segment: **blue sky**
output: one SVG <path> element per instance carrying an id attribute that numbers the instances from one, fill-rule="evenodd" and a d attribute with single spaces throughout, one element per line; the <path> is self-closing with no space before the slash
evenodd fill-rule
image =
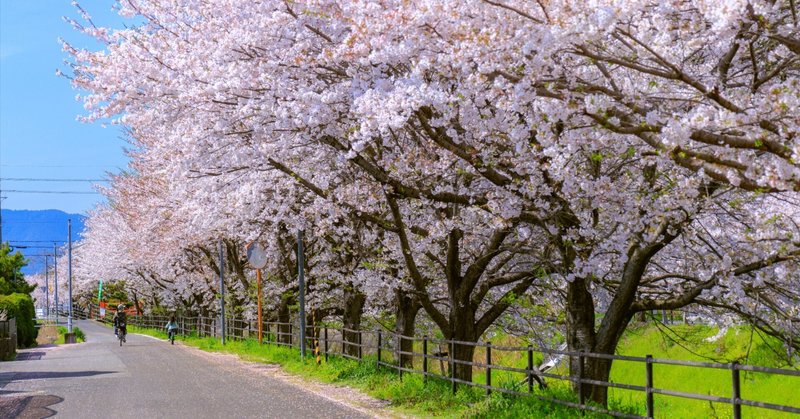
<path id="1" fill-rule="evenodd" d="M 98 50 L 100 46 L 62 20 L 63 15 L 79 19 L 79 14 L 69 0 L 0 0 L 0 177 L 2 181 L 2 208 L 15 209 L 57 209 L 72 213 L 84 213 L 103 200 L 102 195 L 54 194 L 39 194 L 12 192 L 13 190 L 58 191 L 92 191 L 91 182 L 42 182 L 7 180 L 14 178 L 105 179 L 107 172 L 115 173 L 125 168 L 127 161 L 122 148 L 126 145 L 119 128 L 110 126 L 104 129 L 99 123 L 87 124 L 76 121 L 76 116 L 84 113 L 82 105 L 74 99 L 78 92 L 72 89 L 69 80 L 55 75 L 57 68 L 66 71 L 65 55 L 57 39 L 62 38 L 77 46 Z M 80 5 L 89 12 L 98 26 L 122 27 L 124 21 L 112 10 L 113 0 L 82 0 Z"/>

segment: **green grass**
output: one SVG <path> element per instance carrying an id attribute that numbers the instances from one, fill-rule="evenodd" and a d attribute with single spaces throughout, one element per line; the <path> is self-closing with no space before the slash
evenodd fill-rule
<path id="1" fill-rule="evenodd" d="M 67 327 L 61 326 L 57 326 L 58 336 L 54 344 L 58 345 L 65 344 L 65 335 L 68 331 Z M 77 342 L 85 342 L 86 338 L 84 333 L 81 329 L 77 327 L 73 327 L 73 333 L 75 333 Z"/>
<path id="2" fill-rule="evenodd" d="M 776 340 L 753 333 L 751 343 L 751 328 L 742 326 L 730 328 L 725 335 L 710 343 L 704 339 L 717 335 L 717 327 L 679 325 L 671 327 L 674 339 L 667 338 L 654 326 L 630 329 L 622 339 L 619 353 L 623 355 L 642 356 L 649 354 L 656 358 L 728 363 L 734 361 L 760 366 L 784 368 L 789 367 L 780 355 L 781 345 Z M 658 388 L 723 397 L 731 397 L 732 375 L 730 370 L 655 364 L 653 368 L 654 386 Z M 740 371 L 741 398 L 782 405 L 800 406 L 800 377 Z M 732 417 L 732 409 L 729 404 L 687 399 L 661 395 L 654 395 L 656 416 L 682 417 Z M 641 363 L 626 361 L 614 361 L 610 381 L 640 385 L 645 385 L 645 366 Z M 641 392 L 617 389 L 611 389 L 608 396 L 624 405 L 637 406 L 640 414 L 644 413 L 645 395 Z M 796 416 L 781 412 L 743 405 L 742 410 L 744 417 L 773 418 L 787 418 Z"/>

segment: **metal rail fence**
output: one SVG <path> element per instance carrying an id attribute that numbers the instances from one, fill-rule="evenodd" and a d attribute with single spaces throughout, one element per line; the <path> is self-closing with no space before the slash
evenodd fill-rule
<path id="1" fill-rule="evenodd" d="M 800 414 L 800 398 L 795 406 L 777 404 L 743 398 L 741 392 L 741 371 L 800 377 L 800 370 L 771 368 L 731 363 L 721 363 L 658 359 L 651 356 L 640 357 L 569 351 L 530 346 L 496 346 L 488 342 L 472 342 L 403 335 L 381 330 L 372 331 L 313 325 L 309 325 L 307 339 L 311 345 L 316 339 L 320 346 L 320 355 L 327 361 L 330 354 L 364 362 L 368 359 L 380 366 L 395 370 L 400 374 L 420 374 L 426 380 L 430 378 L 449 382 L 454 393 L 460 385 L 482 388 L 489 395 L 492 391 L 523 396 L 529 395 L 545 401 L 585 410 L 626 418 L 655 418 L 655 395 L 729 404 L 735 418 L 742 418 L 742 405 L 782 412 Z M 653 365 L 672 365 L 704 369 L 730 370 L 730 396 L 703 394 L 655 387 Z M 644 367 L 644 385 L 593 380 L 584 376 L 583 365 L 590 358 L 641 363 Z M 646 416 L 607 409 L 591 403 L 585 394 L 584 385 L 595 385 L 644 393 Z M 299 347 L 298 328 L 291 323 L 263 322 L 263 344 Z M 177 317 L 180 335 L 220 336 L 221 329 L 217 318 L 199 317 Z M 541 371 L 534 363 L 534 354 L 577 358 L 578 371 L 575 375 L 561 374 Z M 573 383 L 577 389 L 577 402 L 537 394 L 536 390 L 543 387 L 545 378 Z M 257 322 L 240 319 L 227 319 L 226 324 L 226 339 L 256 339 Z M 165 316 L 130 316 L 129 323 L 141 327 L 163 329 L 169 318 Z M 482 382 L 461 380 L 455 377 L 456 364 L 472 366 L 474 372 L 483 373 L 485 378 Z M 519 353 L 517 358 L 528 361 L 524 367 L 497 364 L 496 352 Z M 483 355 L 481 362 L 458 360 L 452 356 L 460 345 L 472 346 L 476 355 Z M 520 378 L 512 387 L 493 384 L 493 375 L 500 372 Z M 413 342 L 414 351 L 399 351 L 401 339 Z M 411 367 L 401 366 L 399 360 L 403 354 L 412 358 Z"/>

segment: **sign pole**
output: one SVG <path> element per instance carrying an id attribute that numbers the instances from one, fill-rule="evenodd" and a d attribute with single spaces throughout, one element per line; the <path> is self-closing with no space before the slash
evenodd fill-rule
<path id="1" fill-rule="evenodd" d="M 224 285 L 224 242 L 220 239 L 219 248 L 219 269 L 220 291 L 220 298 L 221 320 L 221 339 L 223 346 L 225 343 L 225 336 L 226 332 L 225 327 Z"/>
<path id="2" fill-rule="evenodd" d="M 258 340 L 259 344 L 263 343 L 263 317 L 262 294 L 262 276 L 261 269 L 257 269 L 257 307 L 258 329 Z"/>
<path id="3" fill-rule="evenodd" d="M 300 328 L 300 343 L 301 359 L 305 359 L 306 353 L 306 325 L 305 302 L 305 292 L 304 267 L 303 230 L 298 230 L 297 237 L 298 249 L 298 253 L 297 257 L 298 265 L 299 292 Z"/>
<path id="4" fill-rule="evenodd" d="M 263 343 L 263 318 L 262 289 L 262 274 L 261 270 L 267 265 L 267 258 L 265 249 L 257 243 L 253 242 L 246 246 L 247 259 L 250 266 L 256 269 L 257 305 L 257 326 L 258 340 L 259 344 Z"/>

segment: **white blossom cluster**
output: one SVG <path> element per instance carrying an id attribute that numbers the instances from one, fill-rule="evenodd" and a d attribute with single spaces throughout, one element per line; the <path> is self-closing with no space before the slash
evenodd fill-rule
<path id="1" fill-rule="evenodd" d="M 65 46 L 89 121 L 110 120 L 125 127 L 131 140 L 131 171 L 117 176 L 108 191 L 109 204 L 92 213 L 78 259 L 82 278 L 122 278 L 150 299 L 212 311 L 219 242 L 223 239 L 233 298 L 252 308 L 255 277 L 244 261 L 244 245 L 261 242 L 271 256 L 266 271 L 270 309 L 285 308 L 296 273 L 296 231 L 305 230 L 311 305 L 321 313 L 342 313 L 355 303 L 376 316 L 396 307 L 398 295 L 413 298 L 445 336 L 476 340 L 510 307 L 519 310 L 532 305 L 556 315 L 565 309 L 569 345 L 612 353 L 620 333 L 636 313 L 660 308 L 733 313 L 799 346 L 798 300 L 800 125 L 800 38 L 793 1 L 537 1 L 421 0 L 191 1 L 123 0 L 119 12 L 143 23 L 120 31 L 75 24 L 107 45 L 101 52 Z M 589 327 L 590 342 L 569 341 L 570 332 Z M 594 312 L 605 314 L 596 329 Z"/>

